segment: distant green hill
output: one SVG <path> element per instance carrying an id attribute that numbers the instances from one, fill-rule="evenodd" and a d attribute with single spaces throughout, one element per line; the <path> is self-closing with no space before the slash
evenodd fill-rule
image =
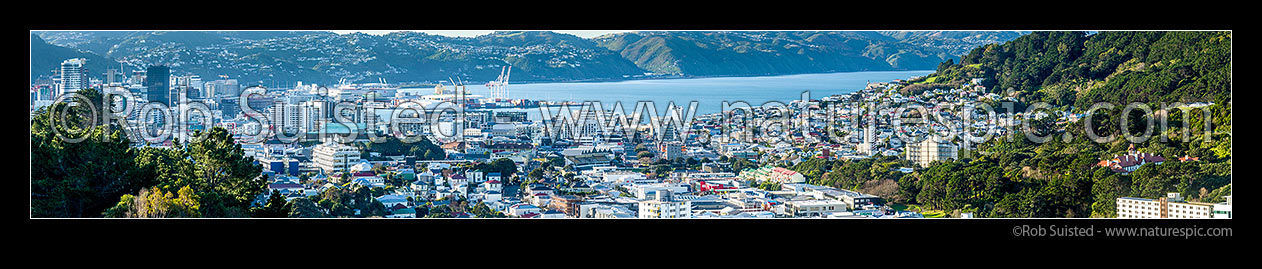
<path id="1" fill-rule="evenodd" d="M 37 35 L 31 34 L 31 50 L 30 54 L 31 72 L 31 79 L 34 80 L 41 76 L 49 76 L 54 73 L 51 71 L 58 69 L 62 61 L 73 58 L 86 58 L 86 68 L 92 77 L 101 77 L 106 69 L 118 69 L 118 63 L 110 59 L 94 54 L 80 51 L 75 49 L 56 46 L 47 43 Z"/>
<path id="2" fill-rule="evenodd" d="M 949 62 L 940 65 L 938 72 L 925 78 L 959 83 L 972 78 L 984 78 L 982 84 L 998 92 L 1010 89 L 1026 102 L 1044 101 L 1056 105 L 1074 105 L 1079 108 L 1085 108 L 1097 102 L 1110 102 L 1116 104 L 1135 102 L 1172 102 L 1225 101 L 1230 98 L 1231 58 L 1231 32 L 1136 32 L 1102 32 L 1089 35 L 1083 32 L 1035 32 L 1005 43 L 989 45 L 972 50 L 957 63 Z"/>
<path id="3" fill-rule="evenodd" d="M 653 73 L 665 75 L 704 76 L 771 75 L 849 71 L 902 70 L 928 70 L 947 59 L 956 59 L 973 47 L 1017 37 L 1018 32 L 923 32 L 831 31 L 785 32 L 775 31 L 729 32 L 672 31 L 668 32 L 634 32 L 590 38 L 545 31 L 502 31 L 475 37 L 452 37 L 413 32 L 399 32 L 382 35 L 307 31 L 35 31 L 36 35 L 55 46 L 32 47 L 32 55 L 52 55 L 47 50 L 84 52 L 127 63 L 131 70 L 154 64 L 169 64 L 175 74 L 196 74 L 208 79 L 224 75 L 249 83 L 268 85 L 285 85 L 298 82 L 328 84 L 345 79 L 352 82 L 387 80 L 393 82 L 434 82 L 455 78 L 477 83 L 495 79 L 503 66 L 513 66 L 512 81 L 561 81 L 622 79 Z"/>
<path id="4" fill-rule="evenodd" d="M 606 35 L 595 39 L 601 46 L 617 52 L 643 69 L 656 73 L 707 76 L 722 75 L 761 75 L 822 72 L 886 70 L 919 70 L 935 68 L 940 61 L 957 58 L 965 50 L 953 50 L 949 48 L 966 42 L 962 38 L 993 33 L 962 33 L 955 37 L 912 35 L 901 32 L 840 32 L 836 31 L 778 32 L 704 32 L 684 31 L 680 32 L 637 32 Z M 982 44 L 992 38 L 976 38 L 984 42 L 965 46 L 971 48 Z M 905 42 L 904 38 L 914 36 L 917 43 Z M 1008 38 L 1015 38 L 1018 34 L 1006 31 Z"/>

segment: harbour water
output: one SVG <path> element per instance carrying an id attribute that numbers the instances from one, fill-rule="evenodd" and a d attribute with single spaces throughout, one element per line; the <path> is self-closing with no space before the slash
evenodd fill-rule
<path id="1" fill-rule="evenodd" d="M 698 101 L 697 115 L 721 112 L 723 101 L 734 102 L 743 101 L 753 106 L 758 106 L 770 101 L 788 102 L 799 99 L 803 91 L 809 91 L 811 99 L 817 99 L 825 96 L 848 93 L 863 89 L 867 82 L 885 82 L 897 79 L 903 79 L 930 74 L 932 70 L 914 71 L 884 71 L 807 74 L 775 76 L 637 80 L 609 82 L 509 84 L 509 98 L 551 101 L 600 101 L 605 109 L 613 108 L 615 102 L 621 102 L 626 112 L 630 113 L 638 101 L 653 101 L 659 111 L 664 111 L 669 101 L 685 107 L 692 101 Z M 471 94 L 489 96 L 489 90 L 485 87 L 471 85 L 467 88 Z M 524 109 L 495 109 L 514 111 L 527 111 L 532 119 L 538 119 L 539 108 Z M 433 90 L 429 89 L 402 89 L 407 90 Z"/>

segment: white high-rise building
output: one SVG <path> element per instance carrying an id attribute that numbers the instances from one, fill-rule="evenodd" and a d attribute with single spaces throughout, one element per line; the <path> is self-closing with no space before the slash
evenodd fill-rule
<path id="1" fill-rule="evenodd" d="M 276 100 L 271 108 L 270 117 L 274 132 L 283 132 L 287 134 L 298 134 L 305 131 L 303 124 L 304 115 L 302 106 L 300 105 L 287 103 L 280 100 Z"/>
<path id="2" fill-rule="evenodd" d="M 61 87 L 60 92 L 63 93 L 75 92 L 89 87 L 89 81 L 87 71 L 84 66 L 87 60 L 83 58 L 74 58 L 63 61 L 60 66 L 61 82 Z"/>
<path id="3" fill-rule="evenodd" d="M 863 140 L 856 151 L 860 154 L 871 156 L 876 154 L 876 118 L 874 112 L 870 107 L 867 116 L 866 115 L 867 121 L 863 131 Z"/>
<path id="4" fill-rule="evenodd" d="M 318 100 L 303 101 L 300 106 L 302 109 L 300 112 L 300 122 L 303 130 L 310 132 L 318 132 L 323 127 L 322 124 L 328 120 L 329 102 Z"/>

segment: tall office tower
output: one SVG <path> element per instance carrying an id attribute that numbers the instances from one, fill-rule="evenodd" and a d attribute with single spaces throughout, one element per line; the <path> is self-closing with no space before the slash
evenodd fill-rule
<path id="1" fill-rule="evenodd" d="M 240 114 L 240 110 L 239 99 L 235 98 L 223 98 L 218 100 L 218 109 L 222 112 L 222 116 L 226 119 L 231 119 L 236 117 Z"/>
<path id="2" fill-rule="evenodd" d="M 198 96 L 198 98 L 208 98 L 213 97 L 203 93 L 204 83 L 199 75 L 192 75 L 188 77 L 189 94 Z"/>
<path id="3" fill-rule="evenodd" d="M 161 65 L 155 65 L 147 68 L 144 85 L 147 87 L 147 98 L 149 102 L 160 102 L 167 105 L 171 105 L 169 81 L 169 68 Z"/>
<path id="4" fill-rule="evenodd" d="M 183 76 L 171 76 L 170 84 L 172 89 L 171 100 L 178 100 L 182 98 L 194 99 L 207 98 L 200 90 L 203 86 L 199 85 L 201 81 L 200 77 L 196 75 L 185 75 Z"/>
<path id="5" fill-rule="evenodd" d="M 62 93 L 74 92 L 88 87 L 88 79 L 87 70 L 83 67 L 87 59 L 81 58 L 74 58 L 63 61 L 60 66 L 61 76 Z"/>
<path id="6" fill-rule="evenodd" d="M 105 76 L 106 78 L 105 84 L 113 84 L 121 81 L 122 80 L 117 77 L 121 77 L 121 73 L 117 71 L 119 70 L 113 69 L 107 69 Z"/>
<path id="7" fill-rule="evenodd" d="M 331 116 L 332 103 L 321 100 L 312 100 L 301 103 L 303 109 L 300 121 L 304 130 L 309 131 L 318 131 L 322 127 L 322 123 L 328 120 Z"/>
<path id="8" fill-rule="evenodd" d="M 177 102 L 187 96 L 187 77 L 181 76 L 176 76 L 172 75 L 169 80 L 170 90 L 168 96 L 168 100 L 174 103 Z"/>
<path id="9" fill-rule="evenodd" d="M 270 116 L 274 132 L 283 132 L 286 134 L 297 134 L 301 132 L 302 128 L 302 109 L 300 105 L 292 104 L 276 98 L 274 105 L 271 107 Z"/>

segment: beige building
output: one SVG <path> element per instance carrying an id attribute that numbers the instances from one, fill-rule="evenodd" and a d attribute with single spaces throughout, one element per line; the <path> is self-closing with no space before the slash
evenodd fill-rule
<path id="1" fill-rule="evenodd" d="M 915 162 L 923 167 L 928 167 L 932 162 L 937 161 L 951 159 L 958 159 L 958 147 L 948 141 L 932 138 L 917 143 L 909 144 L 904 147 L 905 154 L 905 158 Z"/>

